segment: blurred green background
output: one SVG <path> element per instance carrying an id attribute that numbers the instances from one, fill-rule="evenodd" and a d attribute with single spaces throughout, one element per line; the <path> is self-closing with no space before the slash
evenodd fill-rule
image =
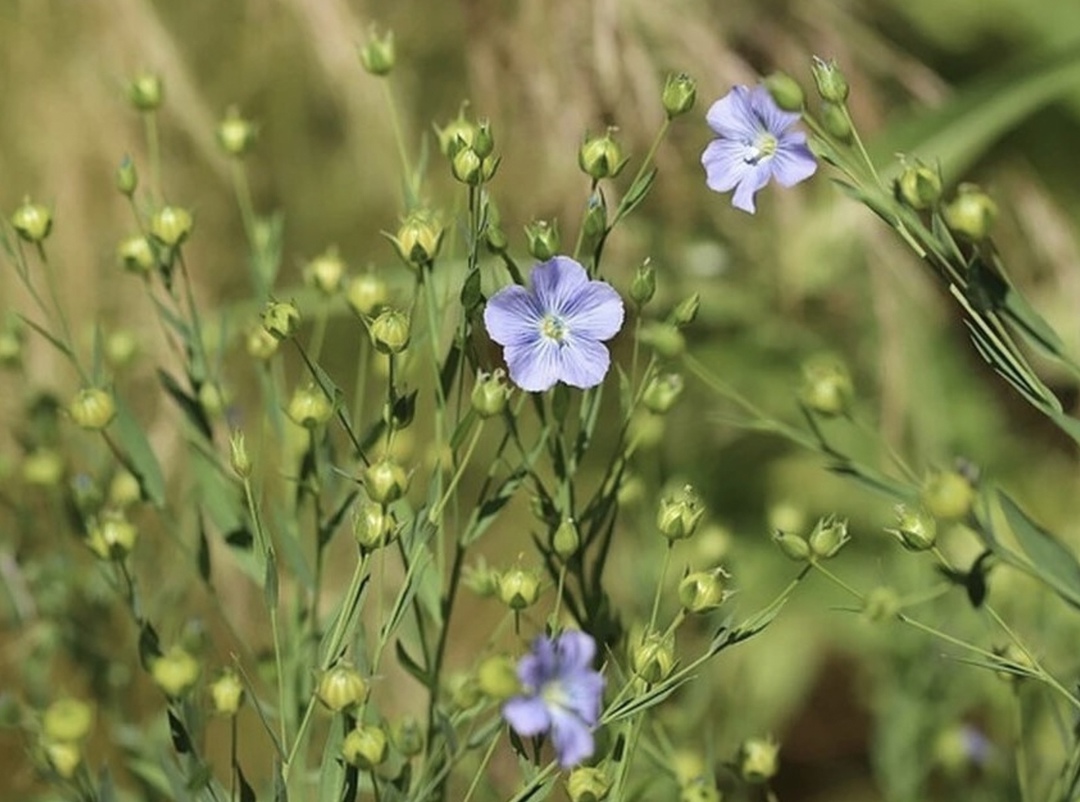
<path id="1" fill-rule="evenodd" d="M 702 114 L 728 88 L 781 68 L 808 85 L 811 54 L 837 59 L 852 84 L 851 113 L 882 165 L 902 151 L 940 162 L 949 183 L 975 179 L 999 202 L 998 243 L 1013 278 L 1072 348 L 1080 353 L 1080 240 L 1080 5 L 1073 0 L 744 0 L 658 3 L 651 0 L 460 0 L 456 2 L 305 0 L 198 2 L 0 0 L 0 208 L 8 214 L 26 194 L 53 207 L 56 221 L 49 251 L 62 272 L 62 296 L 88 343 L 92 324 L 134 329 L 150 355 L 158 348 L 138 283 L 116 265 L 116 243 L 131 232 L 130 211 L 113 186 L 113 171 L 125 153 L 147 162 L 140 120 L 124 100 L 127 81 L 141 69 L 160 73 L 167 89 L 162 128 L 167 197 L 197 213 L 189 255 L 204 304 L 228 305 L 246 298 L 245 242 L 214 125 L 231 104 L 259 123 L 259 144 L 248 162 L 257 209 L 285 213 L 283 293 L 299 285 L 302 262 L 335 244 L 353 269 L 394 264 L 393 251 L 381 234 L 398 226 L 400 179 L 381 84 L 360 70 L 355 52 L 372 24 L 396 34 L 399 65 L 390 79 L 410 148 L 433 152 L 425 195 L 449 213 L 455 188 L 431 134 L 467 101 L 475 116 L 490 118 L 504 162 L 491 188 L 516 251 L 524 253 L 521 225 L 536 217 L 554 218 L 571 241 L 589 188 L 575 157 L 583 134 L 614 126 L 632 158 L 641 159 L 663 118 L 658 95 L 669 70 L 686 71 L 698 80 L 699 101 L 692 118 L 679 121 L 658 154 L 659 178 L 651 196 L 612 240 L 604 261 L 612 282 L 622 287 L 645 256 L 657 264 L 661 308 L 699 291 L 703 304 L 690 347 L 741 392 L 779 417 L 794 420 L 800 362 L 821 350 L 841 355 L 856 376 L 859 415 L 922 470 L 964 457 L 1020 496 L 1045 524 L 1079 541 L 1075 451 L 979 362 L 949 301 L 888 229 L 829 185 L 827 168 L 795 191 L 766 190 L 751 218 L 705 188 L 698 156 L 710 137 Z M 693 743 L 694 731 L 680 732 L 690 746 L 726 755 L 747 733 L 774 732 L 785 744 L 778 792 L 783 801 L 915 799 L 905 774 L 954 723 L 977 725 L 997 744 L 993 764 L 964 777 L 973 799 L 991 798 L 999 775 L 1011 773 L 1008 691 L 994 679 L 941 656 L 939 647 L 912 632 L 884 633 L 839 608 L 850 601 L 816 581 L 766 634 L 714 669 L 715 681 L 697 685 L 664 714 L 679 733 L 680 706 L 710 709 L 711 743 Z M 850 518 L 855 541 L 837 564 L 858 588 L 890 583 L 907 592 L 933 583 L 933 574 L 885 539 L 889 505 L 824 471 L 819 459 L 730 423 L 736 412 L 692 382 L 691 397 L 670 421 L 647 483 L 690 479 L 707 495 L 718 533 L 711 547 L 726 556 L 747 611 L 771 598 L 795 570 L 774 552 L 767 536 L 779 512 L 807 522 L 831 511 Z M 995 574 L 993 596 L 1036 639 L 1050 666 L 1073 672 L 1075 630 L 1042 595 Z M 44 343 L 31 340 L 27 387 L 7 382 L 0 413 L 13 422 L 31 393 L 45 386 L 67 397 L 75 382 Z M 173 408 L 150 393 L 144 400 L 154 446 L 166 457 L 180 446 Z M 9 799 L 34 786 L 18 736 L 3 736 Z M 629 599 L 650 593 L 641 562 L 627 556 L 611 566 L 611 580 Z M 954 597 L 938 623 L 978 636 L 980 626 Z M 13 274 L 0 274 L 1 311 L 29 308 Z M 20 642 L 10 632 L 0 676 L 15 676 Z M 975 554 L 973 541 L 958 532 L 947 544 L 961 561 Z M 1078 393 L 1046 365 L 1048 381 L 1074 407 Z M 643 539 L 641 553 L 661 547 Z"/>

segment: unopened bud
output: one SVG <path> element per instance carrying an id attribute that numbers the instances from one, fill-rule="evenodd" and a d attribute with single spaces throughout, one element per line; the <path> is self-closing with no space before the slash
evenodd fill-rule
<path id="1" fill-rule="evenodd" d="M 719 567 L 709 571 L 700 571 L 689 573 L 683 578 L 678 587 L 678 597 L 684 609 L 693 614 L 703 614 L 718 608 L 730 595 L 727 585 L 728 575 L 723 569 Z"/>
<path id="2" fill-rule="evenodd" d="M 72 779 L 81 764 L 83 759 L 81 747 L 78 743 L 51 741 L 45 741 L 43 747 L 44 755 L 49 765 L 58 776 L 66 780 Z"/>
<path id="3" fill-rule="evenodd" d="M 903 505 L 897 505 L 896 510 L 897 522 L 895 528 L 885 530 L 895 536 L 907 550 L 916 552 L 924 551 L 933 547 L 936 540 L 937 527 L 935 518 L 925 510 L 920 508 L 910 509 Z"/>
<path id="4" fill-rule="evenodd" d="M 107 427 L 116 415 L 116 406 L 111 392 L 98 388 L 84 388 L 77 393 L 69 405 L 68 410 L 73 421 L 82 428 L 89 430 L 101 430 Z"/>
<path id="5" fill-rule="evenodd" d="M 673 310 L 671 319 L 674 324 L 679 327 L 683 327 L 690 324 L 696 319 L 700 305 L 700 296 L 697 292 L 685 299 Z"/>
<path id="6" fill-rule="evenodd" d="M 606 771 L 598 767 L 578 766 L 570 772 L 566 782 L 567 792 L 571 802 L 603 802 L 608 796 L 612 783 Z"/>
<path id="7" fill-rule="evenodd" d="M 322 674 L 317 685 L 316 694 L 320 702 L 331 711 L 336 713 L 357 706 L 365 700 L 368 690 L 367 682 L 351 664 L 342 662 L 336 665 Z"/>
<path id="8" fill-rule="evenodd" d="M 705 508 L 700 496 L 692 486 L 686 484 L 683 488 L 662 498 L 660 502 L 657 518 L 657 527 L 662 535 L 672 541 L 688 538 L 694 533 L 705 513 Z"/>
<path id="9" fill-rule="evenodd" d="M 938 470 L 930 473 L 924 482 L 920 495 L 923 506 L 935 518 L 947 521 L 959 520 L 967 516 L 971 509 L 975 496 L 975 491 L 971 483 L 964 475 L 954 470 Z"/>
<path id="10" fill-rule="evenodd" d="M 26 241 L 33 243 L 43 242 L 48 236 L 51 230 L 52 222 L 52 215 L 49 209 L 43 205 L 31 203 L 29 199 L 24 199 L 21 205 L 16 209 L 11 218 L 11 224 L 19 236 Z"/>
<path id="11" fill-rule="evenodd" d="M 269 301 L 262 313 L 262 322 L 264 329 L 278 340 L 288 339 L 294 335 L 300 324 L 300 313 L 295 304 L 288 302 Z"/>
<path id="12" fill-rule="evenodd" d="M 662 105 L 669 120 L 689 112 L 693 107 L 696 100 L 696 81 L 685 73 L 672 73 L 667 76 L 661 97 Z"/>
<path id="13" fill-rule="evenodd" d="M 37 448 L 25 456 L 21 468 L 21 473 L 24 481 L 29 484 L 44 487 L 52 487 L 59 483 L 64 476 L 65 466 L 63 457 L 51 448 Z"/>
<path id="14" fill-rule="evenodd" d="M 942 194 L 942 181 L 939 171 L 924 164 L 920 160 L 912 164 L 906 164 L 895 184 L 895 191 L 897 198 L 911 208 L 917 210 L 929 209 L 937 204 Z"/>
<path id="15" fill-rule="evenodd" d="M 234 671 L 228 670 L 210 685 L 210 692 L 215 712 L 221 715 L 230 716 L 235 716 L 244 702 L 245 688 L 240 679 Z"/>
<path id="16" fill-rule="evenodd" d="M 370 325 L 370 333 L 375 348 L 383 354 L 398 354 L 408 346 L 410 339 L 410 321 L 408 316 L 404 313 L 395 309 L 387 308 L 382 310 Z"/>
<path id="17" fill-rule="evenodd" d="M 155 266 L 156 261 L 152 247 L 146 236 L 136 235 L 123 240 L 118 247 L 118 256 L 124 268 L 130 272 L 141 275 L 148 275 Z"/>
<path id="18" fill-rule="evenodd" d="M 369 272 L 361 274 L 351 279 L 347 286 L 345 293 L 346 302 L 358 315 L 365 316 L 372 315 L 387 302 L 388 290 L 385 282 L 374 274 Z"/>
<path id="19" fill-rule="evenodd" d="M 112 511 L 104 514 L 89 527 L 86 543 L 100 559 L 123 560 L 132 551 L 138 536 L 138 530 L 120 511 Z"/>
<path id="20" fill-rule="evenodd" d="M 246 349 L 249 356 L 261 361 L 269 360 L 277 351 L 279 346 L 279 339 L 261 325 L 255 325 L 248 333 L 246 340 Z"/>
<path id="21" fill-rule="evenodd" d="M 552 539 L 552 548 L 559 557 L 566 560 L 573 556 L 580 547 L 581 541 L 579 529 L 572 518 L 567 517 L 563 519 L 556 529 Z"/>
<path id="22" fill-rule="evenodd" d="M 325 252 L 306 263 L 302 269 L 302 273 L 305 283 L 314 286 L 326 296 L 334 295 L 340 287 L 345 271 L 345 265 L 336 248 L 332 247 Z"/>
<path id="23" fill-rule="evenodd" d="M 462 580 L 463 584 L 480 598 L 491 598 L 498 592 L 499 584 L 499 573 L 488 566 L 481 557 L 476 565 L 468 566 L 464 569 Z"/>
<path id="24" fill-rule="evenodd" d="M 1013 643 L 1010 643 L 1003 647 L 992 649 L 999 665 L 997 676 L 1004 681 L 1018 683 L 1030 677 L 1038 676 L 1033 661 L 1027 652 Z"/>
<path id="25" fill-rule="evenodd" d="M 452 120 L 442 128 L 435 127 L 440 150 L 445 156 L 452 159 L 460 149 L 472 147 L 476 137 L 477 128 L 476 124 L 467 118 L 465 113 L 468 103 L 463 103 L 456 118 Z"/>
<path id="26" fill-rule="evenodd" d="M 407 492 L 409 484 L 409 476 L 400 465 L 389 458 L 384 458 L 373 463 L 363 471 L 363 482 L 369 498 L 378 504 L 387 505 L 399 499 Z"/>
<path id="27" fill-rule="evenodd" d="M 766 782 L 775 776 L 779 768 L 779 744 L 771 738 L 751 738 L 744 741 L 740 747 L 737 762 L 740 777 L 747 783 L 758 784 Z"/>
<path id="28" fill-rule="evenodd" d="M 116 171 L 115 178 L 116 187 L 122 194 L 130 198 L 134 193 L 138 185 L 138 174 L 134 163 L 130 156 L 125 155 Z"/>
<path id="29" fill-rule="evenodd" d="M 234 157 L 241 157 L 247 154 L 254 146 L 257 136 L 257 128 L 252 122 L 242 117 L 236 107 L 230 107 L 227 111 L 225 116 L 218 125 L 216 132 L 218 142 L 227 155 Z"/>
<path id="30" fill-rule="evenodd" d="M 295 390 L 286 409 L 286 413 L 291 420 L 298 425 L 307 428 L 314 428 L 326 423 L 332 416 L 334 412 L 334 404 L 317 384 L 313 383 L 308 384 Z"/>
<path id="31" fill-rule="evenodd" d="M 847 529 L 847 522 L 836 518 L 830 515 L 818 521 L 807 540 L 810 551 L 814 558 L 821 560 L 829 559 L 835 556 L 850 539 Z"/>
<path id="32" fill-rule="evenodd" d="M 648 684 L 654 684 L 667 678 L 674 669 L 676 660 L 673 636 L 666 636 L 654 631 L 644 631 L 635 638 L 631 638 L 632 648 L 630 657 L 631 667 L 634 673 Z"/>
<path id="33" fill-rule="evenodd" d="M 124 510 L 142 499 L 142 489 L 137 477 L 126 469 L 120 469 L 112 477 L 107 488 L 107 502 L 109 506 L 119 510 Z"/>
<path id="34" fill-rule="evenodd" d="M 200 666 L 196 659 L 181 646 L 175 645 L 164 654 L 154 659 L 150 666 L 150 672 L 153 679 L 160 689 L 171 698 L 180 698 L 195 685 L 200 673 Z"/>
<path id="35" fill-rule="evenodd" d="M 395 66 L 396 58 L 394 35 L 392 31 L 388 31 L 385 35 L 379 36 L 373 28 L 369 33 L 368 39 L 360 49 L 359 55 L 362 66 L 370 74 L 377 76 L 384 76 L 390 73 Z"/>
<path id="36" fill-rule="evenodd" d="M 475 127 L 475 131 L 471 147 L 472 149 L 481 160 L 486 160 L 494 152 L 494 140 L 489 121 L 485 119 L 478 122 Z"/>
<path id="37" fill-rule="evenodd" d="M 493 373 L 479 372 L 471 396 L 472 407 L 481 418 L 489 418 L 501 414 L 505 408 L 512 390 L 511 385 L 505 380 L 505 373 L 501 368 L 497 368 Z"/>
<path id="38" fill-rule="evenodd" d="M 683 394 L 685 383 L 683 376 L 676 373 L 667 373 L 653 377 L 642 395 L 642 402 L 646 409 L 657 414 L 665 414 L 676 404 Z"/>
<path id="39" fill-rule="evenodd" d="M 793 560 L 799 562 L 804 562 L 810 559 L 811 555 L 810 547 L 805 538 L 799 535 L 793 533 L 777 530 L 774 534 L 772 538 L 784 555 Z"/>
<path id="40" fill-rule="evenodd" d="M 373 551 L 386 545 L 392 541 L 397 532 L 397 522 L 395 516 L 382 505 L 378 503 L 362 503 L 353 520 L 353 536 L 363 552 Z"/>
<path id="41" fill-rule="evenodd" d="M 827 133 L 841 143 L 848 144 L 854 141 L 854 133 L 850 120 L 844 107 L 839 104 L 825 101 L 821 104 L 819 112 L 821 125 Z"/>
<path id="42" fill-rule="evenodd" d="M 639 308 L 643 307 L 653 298 L 656 288 L 656 281 L 655 270 L 650 259 L 645 259 L 638 267 L 629 290 L 629 297 Z"/>
<path id="43" fill-rule="evenodd" d="M 252 466 L 250 459 L 247 452 L 244 433 L 242 431 L 236 430 L 231 433 L 229 438 L 230 454 L 230 464 L 232 469 L 237 476 L 242 479 L 248 478 L 251 474 Z"/>
<path id="44" fill-rule="evenodd" d="M 453 155 L 451 162 L 452 174 L 459 181 L 471 186 L 476 186 L 483 182 L 483 161 L 471 147 L 462 147 Z"/>
<path id="45" fill-rule="evenodd" d="M 142 112 L 149 112 L 154 111 L 160 107 L 163 101 L 163 84 L 160 76 L 150 73 L 142 73 L 134 78 L 128 86 L 128 97 L 135 109 Z"/>
<path id="46" fill-rule="evenodd" d="M 390 238 L 402 260 L 410 267 L 417 268 L 431 264 L 435 259 L 441 246 L 444 230 L 434 213 L 424 210 L 415 210 L 407 216 L 395 235 Z"/>
<path id="47" fill-rule="evenodd" d="M 405 716 L 391 728 L 391 740 L 397 751 L 407 758 L 418 755 L 423 751 L 424 741 L 424 733 L 418 721 L 413 716 Z"/>
<path id="48" fill-rule="evenodd" d="M 131 330 L 121 329 L 110 333 L 105 340 L 104 353 L 106 360 L 111 367 L 118 369 L 122 369 L 129 366 L 139 349 L 139 342 L 136 336 Z"/>
<path id="49" fill-rule="evenodd" d="M 768 76 L 763 82 L 765 87 L 779 108 L 788 112 L 801 112 L 805 104 L 805 94 L 799 83 L 787 73 L 777 72 Z"/>
<path id="50" fill-rule="evenodd" d="M 849 94 L 849 86 L 845 77 L 834 60 L 826 61 L 816 56 L 812 60 L 811 70 L 819 93 L 823 100 L 837 104 L 845 103 Z"/>
<path id="51" fill-rule="evenodd" d="M 49 741 L 73 743 L 81 741 L 86 738 L 90 731 L 95 713 L 91 705 L 78 699 L 68 697 L 56 700 L 45 710 L 42 722 L 42 733 Z"/>
<path id="52" fill-rule="evenodd" d="M 884 586 L 879 586 L 872 589 L 865 597 L 861 613 L 864 620 L 871 623 L 877 623 L 894 618 L 900 610 L 901 606 L 900 598 L 892 588 Z"/>
<path id="53" fill-rule="evenodd" d="M 359 724 L 356 728 L 347 733 L 342 743 L 342 755 L 349 764 L 366 770 L 371 770 L 385 762 L 388 754 L 388 742 L 386 734 L 381 727 L 371 724 Z"/>
<path id="54" fill-rule="evenodd" d="M 613 138 L 611 129 L 603 136 L 586 139 L 579 150 L 578 159 L 580 169 L 596 181 L 617 176 L 629 160 L 623 156 L 621 147 Z"/>
<path id="55" fill-rule="evenodd" d="M 476 677 L 478 688 L 486 696 L 496 701 L 501 702 L 521 693 L 521 684 L 518 678 L 515 661 L 505 655 L 494 655 L 485 659 L 478 667 Z"/>
<path id="56" fill-rule="evenodd" d="M 607 231 L 607 210 L 605 198 L 600 192 L 594 192 L 589 198 L 585 214 L 582 223 L 582 232 L 585 238 L 592 240 L 597 239 Z"/>
<path id="57" fill-rule="evenodd" d="M 191 213 L 181 207 L 165 206 L 155 212 L 150 221 L 150 233 L 159 242 L 169 248 L 175 248 L 182 244 L 190 234 L 193 227 L 193 219 Z"/>
<path id="58" fill-rule="evenodd" d="M 826 417 L 833 417 L 847 414 L 850 409 L 853 393 L 853 386 L 851 378 L 844 364 L 837 359 L 827 356 L 819 356 L 806 361 L 802 367 L 803 380 L 799 392 L 800 401 L 810 410 Z"/>
<path id="59" fill-rule="evenodd" d="M 535 572 L 516 567 L 501 574 L 498 579 L 498 590 L 500 598 L 510 609 L 517 611 L 530 607 L 538 600 L 541 587 L 540 579 Z"/>
<path id="60" fill-rule="evenodd" d="M 536 220 L 525 226 L 528 253 L 541 262 L 549 260 L 559 252 L 560 246 L 560 239 L 556 223 L 543 220 Z"/>
<path id="61" fill-rule="evenodd" d="M 998 214 L 998 208 L 995 202 L 977 186 L 970 184 L 961 184 L 956 196 L 943 210 L 945 220 L 951 230 L 960 235 L 972 240 L 979 240 L 987 238 Z"/>

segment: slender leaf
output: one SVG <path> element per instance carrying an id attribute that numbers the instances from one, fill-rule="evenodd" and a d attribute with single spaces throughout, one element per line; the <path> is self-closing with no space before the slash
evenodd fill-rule
<path id="1" fill-rule="evenodd" d="M 1054 590 L 1066 601 L 1076 607 L 1080 608 L 1080 565 L 1074 552 L 1051 533 L 1036 523 L 1003 491 L 998 490 L 996 496 L 1011 530 L 1034 569 L 1034 575 Z"/>

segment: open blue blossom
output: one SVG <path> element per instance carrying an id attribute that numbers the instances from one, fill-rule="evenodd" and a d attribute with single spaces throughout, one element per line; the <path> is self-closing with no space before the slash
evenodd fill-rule
<path id="1" fill-rule="evenodd" d="M 622 326 L 624 315 L 623 303 L 617 292 L 605 282 L 590 280 L 584 268 L 570 257 L 557 256 L 535 267 L 530 277 L 531 289 L 513 285 L 503 288 L 489 299 L 484 314 L 485 326 L 492 339 L 502 345 L 511 380 L 524 391 L 535 392 L 547 390 L 559 381 L 578 388 L 588 388 L 601 383 L 610 365 L 610 354 L 603 342 L 614 336 Z"/>
<path id="2" fill-rule="evenodd" d="M 806 143 L 805 132 L 790 130 L 798 121 L 800 114 L 781 111 L 765 87 L 736 86 L 725 96 L 713 104 L 707 114 L 708 124 L 720 136 L 706 147 L 701 160 L 706 172 L 708 186 L 719 193 L 735 190 L 732 203 L 735 207 L 750 213 L 755 213 L 754 195 L 773 178 L 784 187 L 791 186 L 811 176 L 816 170 L 816 162 Z"/>
<path id="3" fill-rule="evenodd" d="M 599 720 L 604 682 L 602 675 L 590 666 L 597 650 L 593 638 L 581 631 L 567 631 L 553 639 L 541 636 L 534 641 L 531 652 L 519 661 L 517 672 L 525 693 L 506 701 L 502 711 L 503 717 L 519 736 L 530 737 L 550 732 L 559 764 L 564 768 L 576 765 L 593 754 L 594 747 L 593 729 Z"/>

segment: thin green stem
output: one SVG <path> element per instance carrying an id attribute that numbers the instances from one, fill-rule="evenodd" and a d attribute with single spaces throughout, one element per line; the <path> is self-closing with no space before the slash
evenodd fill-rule
<path id="1" fill-rule="evenodd" d="M 485 770 L 493 755 L 495 748 L 501 739 L 498 736 L 492 739 L 479 765 L 462 802 L 470 802 L 472 796 L 484 775 Z"/>
<path id="2" fill-rule="evenodd" d="M 648 631 L 652 632 L 655 628 L 659 610 L 660 602 L 666 578 L 666 575 L 669 568 L 673 546 L 673 541 L 668 541 L 664 556 L 662 567 L 657 583 L 651 610 L 650 621 Z"/>
<path id="3" fill-rule="evenodd" d="M 160 147 L 160 140 L 156 112 L 150 111 L 142 113 L 148 153 L 151 170 L 151 189 L 152 199 L 155 204 L 163 202 L 162 181 L 162 169 Z"/>
<path id="4" fill-rule="evenodd" d="M 415 180 L 412 172 L 404 140 L 403 131 L 391 88 L 389 82 L 383 78 L 381 82 L 383 96 L 388 109 L 393 135 L 407 190 L 406 197 L 406 212 L 414 201 L 417 189 L 414 185 Z"/>
<path id="5" fill-rule="evenodd" d="M 443 509 L 450 500 L 469 463 L 482 434 L 484 427 L 484 421 L 482 417 L 475 428 L 469 443 L 453 477 L 448 484 L 442 496 L 429 512 L 428 519 L 433 524 L 437 524 Z"/>

